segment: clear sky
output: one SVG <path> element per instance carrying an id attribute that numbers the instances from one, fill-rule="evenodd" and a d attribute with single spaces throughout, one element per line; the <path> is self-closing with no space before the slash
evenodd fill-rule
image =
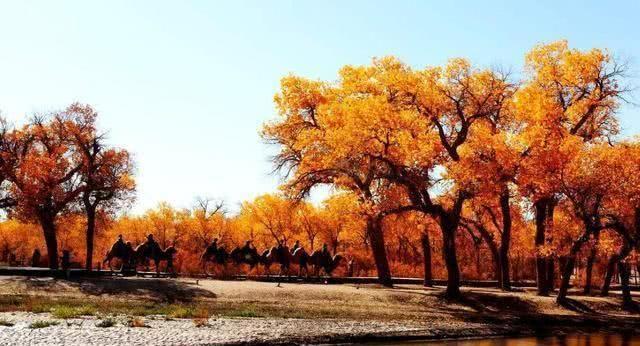
<path id="1" fill-rule="evenodd" d="M 269 154 L 274 150 L 263 144 L 257 132 L 263 122 L 275 116 L 272 99 L 281 77 L 289 73 L 332 81 L 343 64 L 367 64 L 373 56 L 396 55 L 416 68 L 443 63 L 449 58 L 463 56 L 482 66 L 501 65 L 520 72 L 525 52 L 537 43 L 566 39 L 577 48 L 603 47 L 631 61 L 635 76 L 640 56 L 640 2 L 576 1 L 537 1 L 522 5 L 512 1 L 422 1 L 63 1 L 0 1 L 0 108 L 6 117 L 17 123 L 31 113 L 59 109 L 74 101 L 92 104 L 101 114 L 101 126 L 108 131 L 112 142 L 133 152 L 137 162 L 138 200 L 132 211 L 139 212 L 166 200 L 179 207 L 189 207 L 197 196 L 211 196 L 226 199 L 233 211 L 239 202 L 276 189 L 280 178 L 270 174 Z M 627 106 L 620 112 L 625 135 L 640 133 L 640 109 Z"/>

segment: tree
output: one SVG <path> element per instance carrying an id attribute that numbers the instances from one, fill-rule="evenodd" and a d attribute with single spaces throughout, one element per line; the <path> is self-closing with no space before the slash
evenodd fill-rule
<path id="1" fill-rule="evenodd" d="M 607 227 L 619 234 L 622 243 L 617 253 L 611 256 L 607 265 L 606 277 L 601 291 L 603 295 L 607 294 L 612 275 L 616 265 L 619 270 L 623 295 L 623 307 L 630 309 L 636 309 L 631 296 L 629 285 L 629 268 L 625 262 L 631 251 L 640 252 L 640 178 L 637 173 L 640 169 L 640 144 L 636 141 L 620 143 L 607 153 L 606 158 L 610 163 L 607 168 L 599 173 L 606 173 L 609 183 L 607 193 L 608 197 L 604 201 L 604 212 L 608 223 Z"/>
<path id="2" fill-rule="evenodd" d="M 474 69 L 465 59 L 452 59 L 445 68 L 430 68 L 416 72 L 414 83 L 403 83 L 399 88 L 399 94 L 404 97 L 394 97 L 394 103 L 405 106 L 407 110 L 415 112 L 429 133 L 435 132 L 437 137 L 428 136 L 432 142 L 424 146 L 437 153 L 437 159 L 408 165 L 404 162 L 382 159 L 388 170 L 388 179 L 405 188 L 409 199 L 414 207 L 437 220 L 442 233 L 444 261 L 447 269 L 447 296 L 454 298 L 459 296 L 460 274 L 456 252 L 456 235 L 465 201 L 471 197 L 473 193 L 468 184 L 455 178 L 454 172 L 461 163 L 460 150 L 474 134 L 474 129 L 485 122 L 500 126 L 503 112 L 515 90 L 515 85 L 509 82 L 508 75 L 498 71 Z M 436 200 L 433 195 L 433 191 L 438 189 L 439 185 L 447 192 Z M 439 170 L 445 170 L 440 179 L 436 176 Z"/>
<path id="3" fill-rule="evenodd" d="M 553 287 L 553 259 L 547 245 L 552 242 L 553 215 L 554 207 L 558 203 L 560 174 L 565 163 L 569 161 L 581 145 L 608 138 L 617 133 L 618 129 L 615 113 L 618 104 L 627 89 L 619 83 L 625 72 L 625 66 L 617 63 L 607 52 L 597 49 L 582 51 L 569 48 L 566 40 L 537 46 L 525 57 L 529 78 L 515 96 L 516 113 L 523 125 L 519 136 L 525 149 L 522 153 L 518 176 L 518 184 L 523 194 L 532 200 L 536 219 L 537 272 L 538 294 L 546 296 Z"/>
<path id="4" fill-rule="evenodd" d="M 52 127 L 70 141 L 69 145 L 72 146 L 78 161 L 83 163 L 80 172 L 84 187 L 81 198 L 87 220 L 86 237 L 86 260 L 85 268 L 91 271 L 93 259 L 93 253 L 96 224 L 96 217 L 98 210 L 113 213 L 133 200 L 135 189 L 135 183 L 133 179 L 134 166 L 129 153 L 125 150 L 112 148 L 107 145 L 105 135 L 98 133 L 96 126 L 97 114 L 91 106 L 74 103 L 61 112 L 56 114 Z"/>
<path id="5" fill-rule="evenodd" d="M 519 164 L 518 153 L 521 149 L 519 143 L 513 139 L 515 131 L 520 125 L 513 116 L 513 107 L 509 101 L 498 115 L 475 127 L 473 135 L 461 151 L 459 164 L 451 168 L 450 174 L 457 183 L 465 186 L 473 195 L 469 208 L 465 208 L 464 227 L 477 230 L 488 246 L 494 259 L 497 279 L 500 288 L 504 290 L 511 290 L 510 261 L 509 257 L 513 220 L 520 212 L 517 203 L 512 203 L 516 193 L 515 180 Z M 512 209 L 516 209 L 514 215 Z"/>
<path id="6" fill-rule="evenodd" d="M 310 81 L 296 77 L 285 77 L 281 83 L 281 92 L 275 98 L 279 111 L 283 118 L 279 121 L 265 126 L 263 137 L 280 146 L 280 152 L 275 158 L 276 167 L 287 174 L 292 173 L 285 190 L 294 197 L 300 199 L 307 195 L 316 185 L 329 184 L 352 192 L 360 198 L 367 216 L 367 233 L 375 260 L 380 282 L 384 285 L 391 286 L 391 275 L 388 262 L 381 222 L 385 212 L 380 209 L 380 199 L 383 183 L 377 175 L 376 161 L 372 156 L 384 148 L 384 143 L 379 141 L 379 137 L 370 138 L 379 119 L 393 117 L 393 111 L 384 105 L 384 99 L 381 95 L 362 98 L 358 97 L 360 85 L 357 76 L 346 69 L 342 71 L 342 83 L 334 88 L 324 83 Z M 386 126 L 387 138 L 391 137 L 391 133 L 396 129 Z M 379 118 L 371 121 L 369 117 Z"/>
<path id="7" fill-rule="evenodd" d="M 460 275 L 456 255 L 455 237 L 464 201 L 469 198 L 469 192 L 459 185 L 445 183 L 446 196 L 435 200 L 432 190 L 444 179 L 437 179 L 437 174 L 460 161 L 458 148 L 466 142 L 474 123 L 490 118 L 498 118 L 504 102 L 513 93 L 513 86 L 506 81 L 506 77 L 491 71 L 473 69 L 467 61 L 460 59 L 452 60 L 444 69 L 437 67 L 415 72 L 394 58 L 375 59 L 371 66 L 356 67 L 348 66 L 340 70 L 340 79 L 336 85 L 290 77 L 283 79 L 281 94 L 275 98 L 284 120 L 266 126 L 264 136 L 280 145 L 281 151 L 276 160 L 276 167 L 295 170 L 289 185 L 299 192 L 305 193 L 318 184 L 331 184 L 356 192 L 371 212 L 368 219 L 368 233 L 381 280 L 389 284 L 390 276 L 381 223 L 385 215 L 417 209 L 436 218 L 443 233 L 445 263 L 449 272 L 447 294 L 452 297 L 459 296 Z"/>
<path id="8" fill-rule="evenodd" d="M 350 193 L 344 192 L 339 192 L 331 196 L 322 203 L 322 207 L 318 212 L 320 218 L 323 225 L 320 230 L 320 236 L 324 241 L 328 243 L 334 252 L 338 252 L 341 245 L 344 252 L 348 247 L 352 247 L 361 238 L 366 242 L 366 234 L 363 238 L 366 220 L 363 216 L 357 197 Z"/>
<path id="9" fill-rule="evenodd" d="M 565 303 L 570 282 L 569 282 L 574 270 L 577 255 L 585 243 L 596 236 L 599 232 L 606 228 L 603 212 L 603 204 L 608 196 L 611 187 L 610 178 L 605 172 L 615 169 L 616 163 L 611 161 L 612 149 L 607 146 L 602 145 L 583 150 L 570 162 L 562 173 L 561 190 L 570 203 L 575 219 L 570 221 L 582 223 L 582 230 L 572 243 L 562 274 L 560 289 L 557 298 L 558 303 Z"/>
<path id="10" fill-rule="evenodd" d="M 10 184 L 8 192 L 13 203 L 11 214 L 27 220 L 32 220 L 40 223 L 46 243 L 50 269 L 58 269 L 58 250 L 56 220 L 60 214 L 69 211 L 85 189 L 81 176 L 83 162 L 77 159 L 67 137 L 53 127 L 50 120 L 53 116 L 36 116 L 31 119 L 30 123 L 19 129 L 13 130 L 5 135 L 1 150 L 3 171 Z"/>
<path id="11" fill-rule="evenodd" d="M 299 235 L 301 228 L 298 222 L 298 207 L 295 202 L 277 194 L 265 194 L 255 198 L 253 201 L 247 201 L 242 204 L 240 214 L 240 218 L 245 218 L 258 235 L 264 246 L 273 246 L 274 242 L 278 243 L 282 241 L 287 242 Z"/>
<path id="12" fill-rule="evenodd" d="M 208 245 L 214 236 L 221 240 L 227 238 L 223 231 L 224 226 L 225 206 L 224 201 L 210 198 L 206 198 L 198 197 L 196 201 L 195 205 L 192 209 L 192 216 L 198 224 L 194 228 L 197 232 L 197 238 L 199 238 L 199 244 L 195 247 L 198 248 Z"/>

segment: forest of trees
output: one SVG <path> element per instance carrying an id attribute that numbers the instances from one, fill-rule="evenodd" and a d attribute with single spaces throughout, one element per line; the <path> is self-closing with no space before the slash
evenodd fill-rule
<path id="1" fill-rule="evenodd" d="M 152 232 L 163 247 L 174 245 L 179 249 L 175 266 L 183 273 L 200 272 L 199 256 L 213 237 L 229 248 L 250 239 L 262 249 L 282 240 L 290 244 L 298 239 L 309 251 L 325 244 L 355 262 L 360 275 L 376 275 L 383 285 L 392 286 L 391 276 L 422 276 L 426 286 L 435 278 L 447 279 L 447 297 L 460 297 L 460 279 L 495 279 L 502 290 L 510 290 L 514 281 L 535 280 L 540 296 L 558 288 L 558 302 L 565 302 L 570 284 L 579 285 L 589 294 L 597 284 L 606 295 L 615 272 L 620 276 L 625 307 L 632 305 L 629 283 L 631 265 L 637 265 L 640 243 L 640 141 L 620 136 L 617 112 L 630 90 L 625 84 L 626 65 L 615 60 L 606 50 L 571 50 L 564 41 L 536 46 L 526 55 L 524 71 L 520 80 L 501 70 L 476 68 L 464 59 L 452 59 L 445 65 L 416 70 L 392 57 L 374 59 L 370 66 L 343 66 L 336 81 L 326 82 L 291 75 L 283 78 L 275 102 L 280 116 L 265 124 L 261 134 L 266 141 L 279 149 L 273 163 L 285 178 L 281 193 L 265 194 L 242 204 L 237 214 L 228 214 L 222 201 L 199 199 L 190 209 L 178 209 L 165 202 L 139 216 L 120 213 L 135 197 L 134 165 L 127 150 L 109 146 L 96 125 L 96 112 L 89 106 L 74 104 L 63 111 L 32 118 L 25 126 L 15 129 L 4 122 L 0 136 L 0 177 L 3 186 L 0 204 L 8 217 L 0 225 L 0 261 L 26 263 L 34 249 L 45 245 L 50 268 L 57 268 L 59 249 L 67 249 L 88 269 L 96 265 L 119 233 L 136 245 Z M 304 199 L 318 186 L 330 186 L 334 194 L 317 206 Z"/>

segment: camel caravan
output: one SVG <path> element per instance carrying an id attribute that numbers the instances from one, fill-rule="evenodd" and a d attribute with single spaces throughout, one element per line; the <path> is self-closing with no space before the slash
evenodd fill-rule
<path id="1" fill-rule="evenodd" d="M 284 241 L 280 241 L 278 245 L 265 250 L 261 253 L 253 246 L 251 241 L 246 241 L 243 247 L 235 247 L 230 253 L 222 246 L 218 246 L 216 238 L 205 250 L 201 257 L 201 261 L 205 274 L 209 275 L 213 274 L 214 267 L 219 266 L 225 268 L 230 263 L 237 266 L 245 264 L 249 266 L 250 272 L 262 264 L 268 276 L 271 266 L 275 264 L 279 265 L 279 275 L 289 275 L 294 264 L 298 269 L 298 276 L 302 277 L 303 273 L 308 277 L 312 275 L 318 277 L 323 272 L 330 277 L 332 272 L 344 261 L 344 257 L 340 254 L 331 255 L 325 243 L 321 250 L 316 250 L 309 254 L 297 241 L 290 250 L 286 245 Z M 312 272 L 308 271 L 311 266 Z"/>
<path id="2" fill-rule="evenodd" d="M 298 270 L 297 276 L 318 277 L 323 274 L 330 276 L 345 260 L 341 254 L 331 255 L 325 243 L 321 249 L 313 251 L 309 254 L 297 240 L 290 250 L 283 240 L 276 245 L 260 253 L 248 239 L 242 247 L 237 246 L 229 252 L 223 246 L 218 246 L 218 239 L 214 239 L 206 248 L 200 258 L 204 274 L 212 277 L 216 267 L 226 270 L 229 264 L 237 266 L 247 265 L 250 273 L 260 266 L 264 268 L 266 274 L 270 275 L 272 266 L 277 265 L 279 269 L 278 275 L 290 275 L 294 265 Z M 140 268 L 145 268 L 149 271 L 150 263 L 154 263 L 157 274 L 160 274 L 160 262 L 166 262 L 166 271 L 175 274 L 173 259 L 177 251 L 173 245 L 164 249 L 154 240 L 153 235 L 149 234 L 146 241 L 134 248 L 130 242 L 125 242 L 120 234 L 103 261 L 113 271 L 136 271 Z"/>
<path id="3" fill-rule="evenodd" d="M 166 272 L 174 272 L 173 263 L 173 258 L 177 251 L 173 245 L 161 250 L 160 245 L 155 241 L 152 234 L 149 234 L 146 241 L 134 248 L 130 242 L 124 242 L 122 235 L 119 235 L 117 241 L 113 244 L 111 248 L 107 253 L 106 257 L 102 263 L 107 264 L 112 271 L 136 271 L 139 266 L 143 266 L 149 271 L 150 262 L 153 261 L 158 275 L 160 272 L 160 262 L 166 261 Z"/>

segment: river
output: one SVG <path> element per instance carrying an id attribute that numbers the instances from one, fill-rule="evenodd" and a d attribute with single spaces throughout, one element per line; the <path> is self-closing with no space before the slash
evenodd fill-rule
<path id="1" fill-rule="evenodd" d="M 441 341 L 417 341 L 393 343 L 387 345 L 405 346 L 412 345 L 417 346 L 421 345 L 430 346 L 537 346 L 537 345 L 550 346 L 640 346 L 640 336 L 627 334 L 594 333 L 592 334 L 572 334 L 553 336 L 525 337 L 492 338 L 488 339 L 453 340 Z"/>

